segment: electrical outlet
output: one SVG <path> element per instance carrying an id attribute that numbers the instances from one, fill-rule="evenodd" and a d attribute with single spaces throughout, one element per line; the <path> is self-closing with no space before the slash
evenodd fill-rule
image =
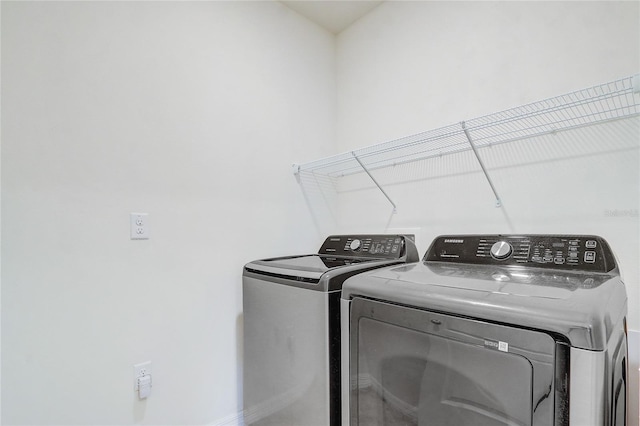
<path id="1" fill-rule="evenodd" d="M 134 365 L 134 378 L 133 376 L 134 384 L 134 390 L 139 391 L 139 383 L 138 378 L 146 376 L 151 376 L 152 371 L 151 370 L 151 361 L 147 361 L 139 364 Z"/>
<path id="2" fill-rule="evenodd" d="M 149 232 L 148 213 L 130 213 L 130 239 L 149 239 Z"/>

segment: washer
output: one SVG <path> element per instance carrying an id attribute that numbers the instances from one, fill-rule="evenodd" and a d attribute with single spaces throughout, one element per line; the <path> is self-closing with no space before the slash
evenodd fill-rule
<path id="1" fill-rule="evenodd" d="M 254 261 L 245 265 L 243 277 L 244 340 L 243 400 L 245 424 L 257 425 L 298 426 L 338 425 L 340 421 L 340 294 L 343 282 L 356 274 L 376 268 L 420 260 L 412 237 L 400 235 L 338 235 L 327 237 L 317 254 L 281 257 Z"/>
<path id="2" fill-rule="evenodd" d="M 626 426 L 628 361 L 626 328 L 627 296 L 613 253 L 605 240 L 597 236 L 569 235 L 455 235 L 436 238 L 420 263 L 386 268 L 355 276 L 345 282 L 341 298 L 343 349 L 343 425 L 386 425 L 489 426 L 508 425 L 547 426 Z"/>

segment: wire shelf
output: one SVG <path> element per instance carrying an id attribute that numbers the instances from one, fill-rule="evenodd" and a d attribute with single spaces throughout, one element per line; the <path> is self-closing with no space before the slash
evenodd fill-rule
<path id="1" fill-rule="evenodd" d="M 485 147 L 492 145 L 520 140 L 614 120 L 640 115 L 640 74 L 631 76 L 607 83 L 462 122 L 349 152 L 294 166 L 294 173 L 306 172 L 333 178 L 416 161 Z M 469 143 L 472 139 L 474 147 Z"/>

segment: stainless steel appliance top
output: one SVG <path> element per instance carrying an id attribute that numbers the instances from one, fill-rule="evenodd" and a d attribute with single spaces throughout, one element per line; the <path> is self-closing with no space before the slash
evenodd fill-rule
<path id="1" fill-rule="evenodd" d="M 343 284 L 342 298 L 349 300 L 358 296 L 485 320 L 551 332 L 564 337 L 572 346 L 595 350 L 604 349 L 614 326 L 626 314 L 627 306 L 626 292 L 613 253 L 604 239 L 596 236 L 564 235 L 449 235 L 436 238 L 420 263 L 380 269 L 351 278 Z"/>
<path id="2" fill-rule="evenodd" d="M 380 234 L 374 235 L 335 235 L 327 237 L 317 254 L 280 257 L 258 260 L 248 263 L 244 268 L 244 276 L 256 276 L 283 284 L 323 291 L 339 290 L 344 280 L 353 275 L 370 269 L 402 263 L 417 262 L 419 258 L 412 236 Z"/>

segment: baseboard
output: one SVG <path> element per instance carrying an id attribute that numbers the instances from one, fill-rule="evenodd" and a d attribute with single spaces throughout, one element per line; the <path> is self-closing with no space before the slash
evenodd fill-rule
<path id="1" fill-rule="evenodd" d="M 244 426 L 244 419 L 243 412 L 241 411 L 236 413 L 233 413 L 223 418 L 217 420 L 210 424 L 210 426 Z"/>

